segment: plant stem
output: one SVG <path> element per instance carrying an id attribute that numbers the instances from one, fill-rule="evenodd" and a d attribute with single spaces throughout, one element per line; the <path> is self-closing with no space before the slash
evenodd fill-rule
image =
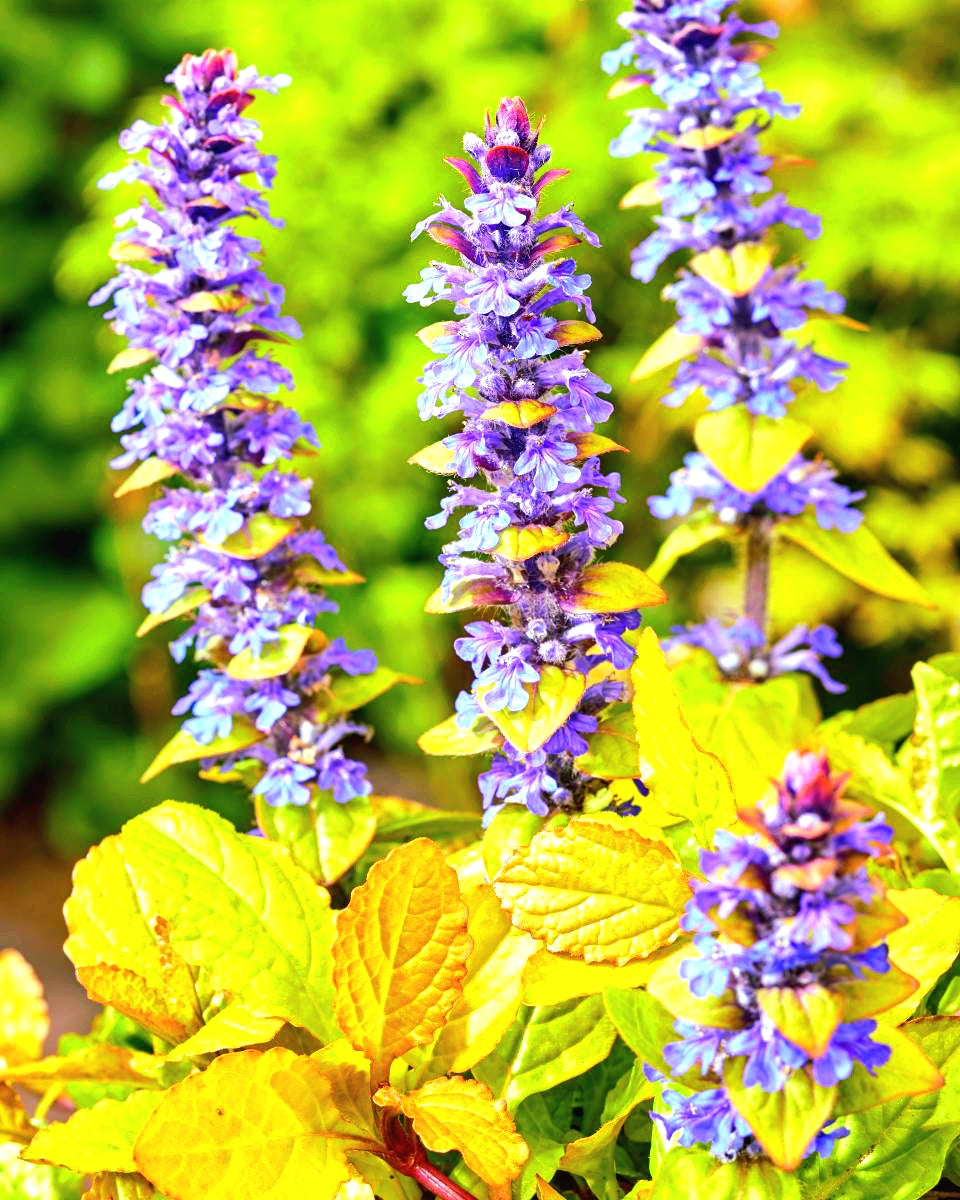
<path id="1" fill-rule="evenodd" d="M 746 577 L 744 601 L 744 613 L 766 636 L 768 610 L 770 566 L 773 522 L 769 516 L 748 518 L 746 556 Z"/>
<path id="2" fill-rule="evenodd" d="M 440 1200 L 475 1200 L 475 1197 L 446 1176 L 430 1163 L 425 1160 L 416 1164 L 410 1173 L 412 1178 L 419 1183 Z"/>

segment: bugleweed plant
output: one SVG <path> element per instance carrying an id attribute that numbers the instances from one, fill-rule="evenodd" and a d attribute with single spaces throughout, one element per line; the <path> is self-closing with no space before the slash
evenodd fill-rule
<path id="1" fill-rule="evenodd" d="M 489 821 L 376 795 L 339 743 L 362 729 L 352 711 L 399 678 L 319 631 L 328 585 L 354 580 L 306 518 L 307 484 L 279 466 L 315 438 L 275 394 L 291 380 L 263 345 L 294 331 L 235 216 L 267 216 L 261 192 L 273 175 L 246 110 L 254 88 L 277 87 L 223 52 L 184 59 L 164 126 L 134 125 L 124 145 L 151 155 L 122 176 L 153 188 L 118 241 L 111 321 L 131 340 L 117 367 L 152 363 L 119 418 L 129 489 L 182 478 L 152 503 L 145 524 L 173 544 L 146 591 L 148 627 L 183 616 L 191 623 L 173 648 L 206 664 L 178 711 L 188 719 L 151 769 L 198 759 L 207 778 L 241 782 L 256 800 L 254 837 L 207 810 L 171 800 L 134 818 L 78 862 L 66 910 L 68 958 L 100 1013 L 88 1035 L 68 1035 L 44 1057 L 48 1020 L 40 982 L 16 950 L 0 952 L 0 1193 L 46 1200 L 223 1200 L 688 1200 L 916 1200 L 960 1171 L 960 980 L 960 654 L 916 665 L 913 690 L 822 721 L 812 680 L 838 688 L 823 662 L 839 649 L 824 627 L 769 637 L 770 552 L 787 538 L 892 599 L 926 602 L 925 594 L 865 530 L 832 466 L 798 455 L 813 433 L 794 415 L 800 378 L 834 387 L 841 369 L 792 336 L 813 309 L 838 314 L 840 300 L 775 261 L 769 230 L 782 220 L 812 235 L 815 220 L 761 194 L 766 166 L 755 139 L 783 102 L 764 89 L 755 65 L 772 27 L 744 27 L 726 0 L 639 0 L 624 20 L 632 38 L 607 66 L 633 61 L 665 106 L 637 110 L 619 147 L 664 153 L 664 169 L 630 195 L 664 207 L 634 269 L 646 281 L 674 249 L 694 252 L 671 291 L 681 322 L 645 359 L 641 372 L 680 361 L 673 398 L 709 397 L 692 455 L 654 513 L 681 518 L 649 572 L 604 557 L 619 535 L 617 474 L 601 471 L 608 389 L 574 347 L 597 340 L 585 277 L 564 252 L 592 237 L 566 204 L 542 216 L 541 191 L 560 179 L 521 100 L 506 100 L 453 162 L 469 192 L 418 226 L 460 260 L 429 265 L 407 299 L 452 303 L 455 316 L 420 332 L 437 357 L 423 374 L 422 416 L 455 416 L 456 426 L 412 460 L 451 481 L 436 525 L 463 508 L 430 611 L 483 610 L 455 646 L 475 676 L 450 719 L 422 736 L 426 753 L 494 756 L 478 783 Z M 679 555 L 724 537 L 745 548 L 746 606 L 733 627 L 716 619 L 661 644 L 638 610 L 664 599 L 658 583 Z"/>

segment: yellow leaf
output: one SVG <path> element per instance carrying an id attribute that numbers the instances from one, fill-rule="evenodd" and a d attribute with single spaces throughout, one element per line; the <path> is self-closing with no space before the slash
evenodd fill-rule
<path id="1" fill-rule="evenodd" d="M 433 349 L 435 342 L 455 330 L 458 322 L 452 321 L 438 321 L 418 330 L 416 336 L 428 349 Z"/>
<path id="2" fill-rule="evenodd" d="M 675 144 L 683 148 L 699 150 L 709 150 L 730 140 L 736 136 L 737 131 L 729 128 L 713 126 L 705 126 L 681 134 L 675 138 Z"/>
<path id="3" fill-rule="evenodd" d="M 529 753 L 540 748 L 569 718 L 576 709 L 586 688 L 586 680 L 577 672 L 567 672 L 558 667 L 548 665 L 540 668 L 540 681 L 536 684 L 524 684 L 529 699 L 525 708 L 516 713 L 505 709 L 493 710 L 486 703 L 486 697 L 493 688 L 494 684 L 478 687 L 474 694 L 481 708 L 514 748 L 524 753 Z"/>
<path id="4" fill-rule="evenodd" d="M 540 401 L 527 399 L 518 401 L 507 401 L 490 406 L 478 418 L 487 421 L 499 421 L 515 428 L 529 428 L 543 421 L 557 411 L 556 406 Z"/>
<path id="5" fill-rule="evenodd" d="M 892 1050 L 888 1061 L 872 1075 L 860 1062 L 855 1062 L 852 1074 L 840 1084 L 837 1114 L 844 1115 L 863 1111 L 896 1099 L 922 1095 L 938 1090 L 944 1086 L 945 1079 L 938 1067 L 908 1035 L 913 1023 L 907 1023 L 902 1030 L 881 1024 L 871 1036 L 872 1041 L 887 1045 Z"/>
<path id="6" fill-rule="evenodd" d="M 461 898 L 456 874 L 446 863 L 439 847 L 428 839 L 420 838 L 398 847 L 371 868 L 365 883 L 353 890 L 348 907 L 337 914 L 337 934 L 333 955 L 336 1019 L 352 1044 L 374 1062 L 374 1082 L 386 1080 L 391 1061 L 415 1046 L 427 1043 L 443 1024 L 461 992 L 472 942 L 467 930 L 467 909 Z"/>
<path id="7" fill-rule="evenodd" d="M 730 1102 L 747 1123 L 768 1156 L 781 1170 L 792 1171 L 799 1166 L 816 1134 L 831 1117 L 837 1094 L 837 1087 L 826 1088 L 818 1086 L 805 1069 L 792 1071 L 780 1092 L 767 1093 L 756 1087 L 746 1087 L 743 1083 L 743 1074 L 747 1058 L 728 1059 L 724 1065 L 724 1085 Z"/>
<path id="8" fill-rule="evenodd" d="M 819 1058 L 826 1053 L 835 1032 L 844 1016 L 843 999 L 821 984 L 809 984 L 802 987 L 775 987 L 757 989 L 756 996 L 758 1007 L 776 1029 L 789 1041 L 806 1051 L 810 1058 Z"/>
<path id="9" fill-rule="evenodd" d="M 597 327 L 587 322 L 578 320 L 559 321 L 549 335 L 560 346 L 573 345 L 593 342 L 602 339 L 602 333 Z"/>
<path id="10" fill-rule="evenodd" d="M 462 729 L 453 715 L 425 732 L 418 739 L 417 745 L 426 754 L 433 756 L 465 756 L 486 753 L 497 748 L 499 744 L 499 734 L 494 728 L 481 733 Z"/>
<path id="11" fill-rule="evenodd" d="M 468 1070 L 494 1050 L 516 1015 L 521 1002 L 521 976 L 528 959 L 538 950 L 538 942 L 512 925 L 508 914 L 502 909 L 492 888 L 483 883 L 467 894 L 468 932 L 474 944 L 461 994 L 456 1000 L 444 1025 L 430 1045 L 406 1055 L 416 1072 L 414 1078 L 406 1077 L 409 1085 L 434 1076 Z"/>
<path id="12" fill-rule="evenodd" d="M 608 988 L 633 989 L 645 986 L 661 960 L 661 955 L 671 953 L 668 949 L 657 951 L 646 958 L 620 966 L 602 962 L 586 962 L 578 958 L 541 948 L 527 962 L 522 975 L 522 998 L 524 1004 L 534 1006 L 553 1004 L 591 995 L 601 994 Z"/>
<path id="13" fill-rule="evenodd" d="M 225 1050 L 234 1050 L 258 1045 L 271 1041 L 285 1024 L 284 1019 L 259 1015 L 241 1002 L 232 1001 L 207 1021 L 196 1033 L 165 1055 L 168 1062 L 179 1062 L 189 1058 Z"/>
<path id="14" fill-rule="evenodd" d="M 0 1083 L 0 1144 L 14 1142 L 26 1145 L 30 1141 L 36 1132 L 20 1098 L 13 1088 Z"/>
<path id="15" fill-rule="evenodd" d="M 86 1082 L 134 1084 L 142 1088 L 160 1086 L 155 1077 L 156 1069 L 161 1060 L 148 1053 L 106 1043 L 96 1043 L 64 1056 L 51 1056 L 15 1066 L 0 1066 L 0 1079 L 37 1091 L 45 1091 L 50 1085 Z"/>
<path id="16" fill-rule="evenodd" d="M 701 335 L 686 334 L 673 325 L 650 346 L 633 369 L 629 377 L 630 382 L 637 382 L 650 376 L 665 368 L 691 356 L 701 350 L 705 344 L 705 339 Z"/>
<path id="17" fill-rule="evenodd" d="M 412 1122 L 414 1131 L 427 1148 L 441 1153 L 455 1150 L 461 1155 L 466 1166 L 493 1189 L 500 1190 L 509 1198 L 508 1184 L 518 1177 L 529 1155 L 528 1147 L 517 1131 L 504 1100 L 495 1098 L 489 1088 L 477 1080 L 455 1076 L 432 1080 L 416 1090 L 403 1095 L 389 1085 L 379 1089 L 374 1098 L 377 1105 L 400 1112 Z"/>
<path id="18" fill-rule="evenodd" d="M 322 567 L 316 559 L 304 557 L 295 560 L 293 566 L 293 574 L 297 582 L 325 587 L 354 585 L 365 582 L 364 576 L 352 570 L 340 570 Z M 312 638 L 316 638 L 320 631 L 315 629 L 311 633 Z"/>
<path id="19" fill-rule="evenodd" d="M 211 592 L 203 587 L 190 590 L 162 612 L 149 614 L 141 623 L 136 632 L 136 637 L 141 637 L 163 624 L 195 610 L 211 598 Z"/>
<path id="20" fill-rule="evenodd" d="M 201 1026 L 201 1018 L 196 993 L 189 971 L 181 961 L 182 971 L 178 971 L 175 962 L 171 960 L 163 977 L 152 982 L 131 969 L 101 962 L 76 967 L 76 976 L 92 1001 L 112 1007 L 130 1017 L 149 1031 L 167 1042 L 175 1043 L 185 1040 Z"/>
<path id="21" fill-rule="evenodd" d="M 442 439 L 427 446 L 408 458 L 408 464 L 417 465 L 432 473 L 442 475 L 449 475 L 454 473 L 453 461 L 453 450 L 444 443 L 446 439 Z"/>
<path id="22" fill-rule="evenodd" d="M 276 631 L 279 635 L 276 640 L 264 643 L 260 655 L 254 655 L 250 646 L 231 658 L 224 668 L 226 674 L 232 678 L 247 681 L 272 679 L 288 673 L 296 664 L 303 653 L 312 632 L 309 627 L 297 623 L 282 626 Z"/>
<path id="23" fill-rule="evenodd" d="M 566 1200 L 548 1181 L 546 1181 L 542 1176 L 536 1175 L 537 1200 Z"/>
<path id="24" fill-rule="evenodd" d="M 496 606 L 509 602 L 511 596 L 510 592 L 488 576 L 477 576 L 460 579 L 450 590 L 446 596 L 442 587 L 435 590 L 428 599 L 425 605 L 425 612 L 435 615 L 451 613 L 474 607 Z"/>
<path id="25" fill-rule="evenodd" d="M 217 544 L 206 543 L 201 535 L 199 541 L 213 551 L 243 560 L 252 560 L 263 556 L 273 550 L 292 533 L 299 528 L 299 522 L 294 518 L 278 518 L 266 512 L 259 512 L 250 517 L 243 527 Z"/>
<path id="26" fill-rule="evenodd" d="M 113 493 L 114 497 L 118 498 L 150 486 L 169 478 L 179 472 L 179 468 L 155 457 L 141 461 L 135 469 Z"/>
<path id="27" fill-rule="evenodd" d="M 592 432 L 576 433 L 567 435 L 566 440 L 571 442 L 577 447 L 577 460 L 614 451 L 628 452 L 626 447 L 603 435 Z"/>
<path id="28" fill-rule="evenodd" d="M 106 368 L 107 373 L 111 374 L 143 365 L 157 358 L 157 351 L 144 347 L 129 347 L 116 354 Z"/>
<path id="29" fill-rule="evenodd" d="M 173 765 L 222 755 L 229 752 L 247 748 L 267 736 L 250 721 L 235 716 L 230 734 L 223 738 L 218 738 L 204 744 L 199 743 L 185 730 L 178 731 L 157 754 L 140 778 L 141 783 L 148 782 Z"/>
<path id="30" fill-rule="evenodd" d="M 29 1145 L 20 1155 L 27 1161 L 62 1167 L 83 1174 L 99 1172 L 134 1173 L 136 1169 L 132 1153 L 134 1141 L 162 1098 L 157 1092 L 138 1090 L 123 1099 L 103 1099 L 91 1107 L 79 1109 L 65 1121 L 54 1123 L 38 1131 Z"/>
<path id="31" fill-rule="evenodd" d="M 667 956 L 658 964 L 647 985 L 647 991 L 675 1016 L 698 1024 L 727 1029 L 740 1029 L 748 1023 L 748 1018 L 730 990 L 720 996 L 697 997 L 693 994 L 687 981 L 680 973 L 680 967 L 685 959 L 696 957 L 698 952 L 688 944 Z"/>
<path id="32" fill-rule="evenodd" d="M 511 526 L 504 530 L 492 552 L 515 562 L 523 562 L 539 554 L 559 548 L 569 542 L 570 534 L 561 529 L 546 525 L 532 525 L 523 527 Z"/>
<path id="33" fill-rule="evenodd" d="M 694 430 L 694 439 L 698 448 L 727 481 L 737 488 L 749 493 L 759 492 L 786 467 L 814 432 L 809 426 L 790 417 L 772 418 L 752 415 L 740 404 L 715 413 L 708 413 L 699 419 Z"/>
<path id="34" fill-rule="evenodd" d="M 552 949 L 591 962 L 624 964 L 644 957 L 676 940 L 680 933 L 679 918 L 690 893 L 684 872 L 666 845 L 642 837 L 631 830 L 579 817 L 562 830 L 545 830 L 536 835 L 528 846 L 517 849 L 493 882 L 495 891 L 517 924 Z"/>
<path id="35" fill-rule="evenodd" d="M 674 681 L 654 630 L 645 628 L 637 642 L 636 655 L 631 671 L 635 736 L 640 760 L 648 764 L 653 773 L 649 781 L 653 799 L 665 812 L 691 821 L 702 844 L 710 846 L 715 829 L 728 827 L 736 821 L 736 809 L 730 781 L 719 758 L 699 748 L 681 711 Z"/>
<path id="36" fill-rule="evenodd" d="M 619 208 L 624 209 L 645 206 L 655 206 L 660 205 L 659 178 L 652 178 L 636 184 L 626 192 L 619 202 Z"/>
<path id="37" fill-rule="evenodd" d="M 742 296 L 751 292 L 767 271 L 774 257 L 775 249 L 772 245 L 755 242 L 744 242 L 737 244 L 730 253 L 719 246 L 693 257 L 689 265 L 691 270 L 722 290 L 734 296 Z"/>
<path id="38" fill-rule="evenodd" d="M 573 595 L 560 605 L 568 612 L 608 613 L 630 611 L 642 607 L 651 607 L 666 603 L 667 595 L 661 587 L 643 571 L 629 564 L 617 562 L 605 562 L 589 566 L 581 572 Z"/>
<path id="39" fill-rule="evenodd" d="M 219 312 L 237 312 L 250 302 L 241 293 L 224 290 L 219 292 L 204 291 L 194 292 L 178 302 L 178 307 L 183 311 L 194 313 Z"/>
<path id="40" fill-rule="evenodd" d="M 139 1171 L 163 1193 L 181 1200 L 258 1200 L 289 1195 L 331 1197 L 350 1176 L 346 1154 L 352 1149 L 371 1149 L 376 1146 L 372 1112 L 364 1112 L 365 1074 L 350 1062 L 331 1063 L 297 1055 L 281 1047 L 264 1052 L 249 1050 L 217 1057 L 207 1070 L 191 1076 L 167 1091 L 134 1145 L 134 1155 Z"/>
<path id="41" fill-rule="evenodd" d="M 0 950 L 0 1062 L 12 1065 L 37 1058 L 42 1052 L 43 1044 L 49 1031 L 49 1017 L 41 983 L 27 960 L 15 949 Z"/>
<path id="42" fill-rule="evenodd" d="M 886 897 L 908 920 L 907 924 L 889 934 L 887 940 L 891 962 L 916 980 L 919 986 L 896 1006 L 875 1014 L 883 1024 L 898 1025 L 910 1017 L 920 1002 L 944 972 L 951 966 L 960 950 L 960 897 L 948 897 L 927 888 L 912 888 L 904 890 L 887 890 Z"/>

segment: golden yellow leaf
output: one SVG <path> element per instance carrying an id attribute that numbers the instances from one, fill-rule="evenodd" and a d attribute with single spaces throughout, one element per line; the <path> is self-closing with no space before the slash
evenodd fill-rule
<path id="1" fill-rule="evenodd" d="M 131 969 L 103 962 L 76 967 L 76 977 L 92 1001 L 112 1007 L 130 1017 L 152 1033 L 170 1043 L 182 1042 L 201 1027 L 201 1019 L 198 1001 L 190 972 L 182 962 L 182 971 L 177 969 L 172 958 L 165 973 L 162 964 L 158 963 L 162 976 L 151 981 Z"/>
<path id="2" fill-rule="evenodd" d="M 510 526 L 502 532 L 492 553 L 516 562 L 523 562 L 537 555 L 564 546 L 571 535 L 562 529 L 546 525 L 531 525 L 524 527 Z"/>
<path id="3" fill-rule="evenodd" d="M 365 883 L 353 891 L 348 907 L 337 914 L 337 935 L 333 950 L 336 1020 L 352 1044 L 373 1062 L 375 1083 L 386 1080 L 391 1061 L 415 1046 L 427 1043 L 443 1024 L 461 992 L 473 943 L 467 931 L 467 909 L 461 898 L 457 877 L 438 846 L 426 838 L 419 838 L 397 848 L 371 868 Z"/>
<path id="4" fill-rule="evenodd" d="M 0 1144 L 14 1142 L 25 1144 L 29 1142 L 37 1131 L 31 1123 L 20 1097 L 10 1086 L 0 1083 Z"/>
<path id="5" fill-rule="evenodd" d="M 434 474 L 447 475 L 454 473 L 453 460 L 453 450 L 445 444 L 444 438 L 425 447 L 411 456 L 407 460 L 410 465 L 417 465 Z"/>
<path id="6" fill-rule="evenodd" d="M 557 412 L 556 406 L 540 401 L 539 400 L 506 401 L 490 406 L 478 418 L 487 421 L 499 421 L 516 428 L 530 428 Z"/>
<path id="7" fill-rule="evenodd" d="M 481 884 L 465 896 L 468 912 L 468 931 L 474 943 L 463 987 L 444 1024 L 431 1044 L 411 1051 L 406 1058 L 415 1068 L 415 1076 L 406 1080 L 410 1084 L 439 1075 L 468 1070 L 494 1050 L 516 1015 L 521 1002 L 521 976 L 527 960 L 539 949 L 539 942 L 514 927 L 489 884 Z"/>
<path id="8" fill-rule="evenodd" d="M 559 321 L 549 335 L 561 346 L 581 344 L 600 340 L 603 336 L 601 331 L 595 326 L 587 322 L 578 320 Z"/>
<path id="9" fill-rule="evenodd" d="M 115 498 L 119 498 L 136 491 L 146 488 L 164 480 L 178 473 L 179 468 L 155 457 L 151 457 L 141 462 L 135 469 L 113 493 Z"/>
<path id="10" fill-rule="evenodd" d="M 549 665 L 540 668 L 539 683 L 523 685 L 529 699 L 526 707 L 518 712 L 512 712 L 507 709 L 494 710 L 486 705 L 485 698 L 496 685 L 484 685 L 476 688 L 475 695 L 481 708 L 514 748 L 524 753 L 529 753 L 541 747 L 568 719 L 576 709 L 586 688 L 586 681 L 580 673 Z"/>
<path id="11" fill-rule="evenodd" d="M 614 451 L 627 452 L 627 448 L 608 437 L 594 432 L 575 433 L 568 436 L 566 440 L 572 442 L 577 448 L 577 460 Z"/>
<path id="12" fill-rule="evenodd" d="M 151 613 L 141 622 L 136 631 L 136 636 L 141 637 L 163 624 L 178 617 L 183 616 L 195 610 L 212 597 L 209 590 L 204 588 L 194 588 L 187 592 L 165 610 L 159 613 Z"/>
<path id="13" fill-rule="evenodd" d="M 377 1145 L 365 1074 L 354 1063 L 324 1061 L 276 1048 L 267 1051 L 247 1050 L 218 1057 L 206 1071 L 192 1075 L 167 1091 L 135 1143 L 134 1156 L 139 1170 L 157 1189 L 175 1200 L 264 1200 L 286 1196 L 333 1197 L 351 1175 L 346 1155 L 352 1149 L 372 1149 Z"/>
<path id="14" fill-rule="evenodd" d="M 517 849 L 494 880 L 494 889 L 516 924 L 553 949 L 590 962 L 624 964 L 644 957 L 676 940 L 680 933 L 679 919 L 690 892 L 685 874 L 668 846 L 614 825 L 579 817 L 562 830 L 545 830 L 535 836 L 528 846 Z"/>
<path id="15" fill-rule="evenodd" d="M 49 1030 L 49 1017 L 41 983 L 27 960 L 15 949 L 0 950 L 0 1063 L 15 1064 L 38 1058 Z"/>
<path id="16" fill-rule="evenodd" d="M 502 1191 L 509 1197 L 507 1185 L 519 1175 L 529 1155 L 528 1147 L 517 1131 L 504 1100 L 495 1098 L 489 1088 L 477 1080 L 455 1076 L 434 1079 L 412 1092 L 402 1095 L 389 1085 L 380 1088 L 374 1096 L 375 1102 L 382 1107 L 400 1112 L 412 1122 L 414 1131 L 427 1148 L 439 1152 L 456 1151 L 461 1155 L 467 1167 L 492 1188 Z"/>
<path id="17" fill-rule="evenodd" d="M 640 569 L 629 564 L 617 562 L 606 562 L 592 565 L 581 572 L 572 596 L 569 600 L 560 602 L 563 609 L 572 612 L 623 612 L 642 607 L 651 607 L 666 603 L 667 595 L 657 582 Z"/>

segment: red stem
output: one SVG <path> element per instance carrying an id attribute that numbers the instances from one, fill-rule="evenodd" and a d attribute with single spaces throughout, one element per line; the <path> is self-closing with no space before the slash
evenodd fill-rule
<path id="1" fill-rule="evenodd" d="M 424 1160 L 415 1164 L 409 1172 L 410 1176 L 424 1187 L 440 1200 L 477 1200 L 474 1196 L 447 1177 L 428 1161 Z"/>

